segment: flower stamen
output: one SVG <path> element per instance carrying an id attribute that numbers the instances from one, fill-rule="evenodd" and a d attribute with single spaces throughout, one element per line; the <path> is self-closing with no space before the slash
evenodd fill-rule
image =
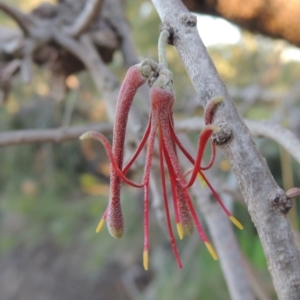
<path id="1" fill-rule="evenodd" d="M 177 230 L 179 238 L 182 240 L 184 235 L 184 233 L 183 228 L 181 222 L 177 222 L 179 223 L 176 223 Z"/>
<path id="2" fill-rule="evenodd" d="M 103 216 L 99 223 L 96 229 L 96 233 L 99 233 L 102 229 L 105 223 L 105 220 Z"/>
<path id="3" fill-rule="evenodd" d="M 218 256 L 217 256 L 216 252 L 213 247 L 209 242 L 205 242 L 205 245 L 209 252 L 213 258 L 214 260 L 218 260 Z"/>
<path id="4" fill-rule="evenodd" d="M 147 271 L 149 267 L 149 259 L 148 250 L 149 249 L 143 251 L 143 265 L 145 270 Z"/>
<path id="5" fill-rule="evenodd" d="M 230 215 L 229 218 L 232 223 L 241 230 L 243 229 L 243 225 L 232 215 Z"/>

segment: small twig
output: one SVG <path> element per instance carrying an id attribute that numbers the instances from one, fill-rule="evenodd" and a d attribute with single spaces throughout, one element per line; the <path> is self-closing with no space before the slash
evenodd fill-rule
<path id="1" fill-rule="evenodd" d="M 63 27 L 63 30 L 65 34 L 75 37 L 78 36 L 86 30 L 88 29 L 91 24 L 99 14 L 100 13 L 103 2 L 103 0 L 88 0 L 83 10 L 79 16 L 77 18 L 72 25 Z"/>
<path id="2" fill-rule="evenodd" d="M 32 57 L 33 53 L 36 48 L 36 45 L 35 40 L 29 38 L 25 38 L 24 43 L 23 53 L 23 57 L 21 67 L 21 75 L 22 79 L 25 83 L 29 83 L 32 79 L 33 76 L 32 71 Z"/>
<path id="3" fill-rule="evenodd" d="M 0 146 L 6 146 L 26 144 L 39 143 L 49 142 L 53 143 L 57 143 L 79 138 L 79 136 L 86 132 L 90 130 L 102 132 L 104 134 L 112 132 L 112 125 L 107 123 L 101 123 L 99 124 L 94 124 L 76 127 L 65 128 L 49 129 L 23 130 L 0 133 Z"/>

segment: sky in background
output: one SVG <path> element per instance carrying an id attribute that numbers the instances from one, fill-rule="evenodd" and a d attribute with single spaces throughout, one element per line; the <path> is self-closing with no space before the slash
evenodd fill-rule
<path id="1" fill-rule="evenodd" d="M 240 29 L 236 26 L 232 24 L 221 18 L 200 15 L 196 15 L 197 17 L 197 27 L 204 44 L 207 46 L 210 46 L 220 44 L 234 44 L 238 43 L 241 38 L 241 33 Z M 300 52 L 299 48 L 292 46 L 287 44 L 282 51 L 281 58 L 284 61 L 289 61 L 293 60 L 300 61 Z"/>
<path id="2" fill-rule="evenodd" d="M 241 32 L 239 28 L 235 26 L 223 19 L 214 17 L 197 15 L 197 28 L 205 46 L 209 46 L 219 44 L 234 44 L 238 43 L 241 37 Z"/>
<path id="3" fill-rule="evenodd" d="M 211 46 L 219 44 L 235 44 L 239 42 L 241 38 L 241 30 L 236 26 L 232 24 L 221 18 L 214 17 L 203 15 L 195 14 L 197 17 L 197 28 L 205 46 Z M 300 61 L 300 52 L 299 48 L 286 44 L 282 52 L 281 59 L 284 61 L 289 61 L 293 60 Z M 140 8 L 140 13 L 145 17 L 150 13 L 153 8 L 152 4 L 148 2 L 144 2 Z"/>

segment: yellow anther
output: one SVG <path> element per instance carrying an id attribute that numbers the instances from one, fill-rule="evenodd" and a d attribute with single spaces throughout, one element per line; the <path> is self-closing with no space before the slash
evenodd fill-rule
<path id="1" fill-rule="evenodd" d="M 144 250 L 143 255 L 143 264 L 144 268 L 147 272 L 148 269 L 149 259 L 148 253 L 148 250 Z"/>
<path id="2" fill-rule="evenodd" d="M 204 179 L 201 175 L 202 174 L 198 173 L 198 177 L 200 181 L 202 189 L 203 187 L 204 189 L 207 185 Z"/>
<path id="3" fill-rule="evenodd" d="M 237 227 L 242 230 L 243 229 L 243 225 L 233 216 L 230 216 L 229 218 L 233 224 Z"/>
<path id="4" fill-rule="evenodd" d="M 213 258 L 214 260 L 218 260 L 218 257 L 213 247 L 209 242 L 205 242 L 205 246 L 206 246 L 209 252 Z"/>
<path id="5" fill-rule="evenodd" d="M 102 229 L 104 225 L 105 221 L 105 220 L 106 219 L 102 218 L 99 223 L 96 229 L 96 233 L 99 233 Z"/>
<path id="6" fill-rule="evenodd" d="M 180 239 L 183 239 L 184 233 L 183 228 L 181 223 L 180 222 L 176 224 L 177 226 L 177 231 Z"/>

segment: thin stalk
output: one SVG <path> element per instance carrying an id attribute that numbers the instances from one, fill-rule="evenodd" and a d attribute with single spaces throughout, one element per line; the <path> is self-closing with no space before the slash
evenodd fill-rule
<path id="1" fill-rule="evenodd" d="M 159 63 L 165 67 L 167 68 L 168 67 L 168 63 L 166 54 L 166 50 L 167 42 L 170 36 L 170 35 L 169 31 L 165 30 L 162 30 L 159 37 L 158 44 L 158 49 Z"/>

